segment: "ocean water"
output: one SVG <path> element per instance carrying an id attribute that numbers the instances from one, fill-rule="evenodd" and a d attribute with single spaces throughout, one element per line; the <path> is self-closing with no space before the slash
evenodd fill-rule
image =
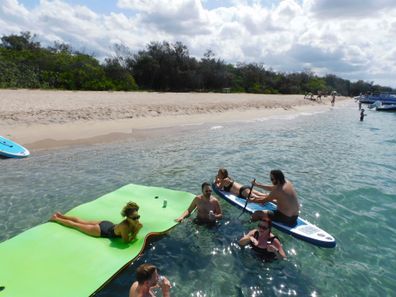
<path id="1" fill-rule="evenodd" d="M 187 220 L 173 229 L 166 235 L 151 241 L 142 255 L 98 292 L 96 296 L 127 296 L 137 267 L 144 262 L 154 263 L 173 283 L 172 296 L 395 296 L 396 292 L 396 214 L 396 114 L 368 111 L 364 122 L 360 122 L 357 106 L 352 102 L 344 106 L 337 106 L 318 113 L 304 113 L 216 125 L 201 125 L 162 130 L 156 138 L 130 139 L 122 142 L 37 152 L 29 158 L 22 160 L 0 159 L 0 242 L 48 220 L 53 211 L 66 211 L 82 203 L 89 201 L 129 183 L 166 187 L 199 194 L 202 181 L 211 180 L 219 167 L 226 167 L 235 180 L 247 184 L 253 178 L 269 184 L 269 170 L 277 168 L 282 169 L 288 179 L 294 183 L 302 205 L 301 216 L 333 235 L 338 242 L 335 249 L 319 248 L 274 230 L 279 237 L 288 255 L 287 260 L 265 263 L 249 249 L 240 249 L 237 242 L 244 232 L 254 227 L 248 220 L 247 213 L 238 218 L 241 211 L 221 200 L 224 218 L 215 228 L 198 226 Z"/>

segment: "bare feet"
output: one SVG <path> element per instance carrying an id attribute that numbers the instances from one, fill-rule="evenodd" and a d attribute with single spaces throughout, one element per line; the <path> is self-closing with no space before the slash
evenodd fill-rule
<path id="1" fill-rule="evenodd" d="M 50 221 L 58 222 L 57 221 L 58 217 L 58 213 L 59 212 L 55 213 L 51 216 Z"/>

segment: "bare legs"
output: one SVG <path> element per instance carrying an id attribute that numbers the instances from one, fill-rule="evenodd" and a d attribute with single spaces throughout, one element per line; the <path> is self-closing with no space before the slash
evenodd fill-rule
<path id="1" fill-rule="evenodd" d="M 68 227 L 73 228 L 79 231 L 91 236 L 98 237 L 100 236 L 100 232 L 99 221 L 85 221 L 76 217 L 67 216 L 60 213 L 60 212 L 56 212 L 58 213 L 53 214 L 50 220 L 61 224 Z"/>

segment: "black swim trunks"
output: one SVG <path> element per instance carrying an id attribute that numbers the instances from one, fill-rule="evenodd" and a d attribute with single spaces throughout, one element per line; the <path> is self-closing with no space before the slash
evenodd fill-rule
<path id="1" fill-rule="evenodd" d="M 290 217 L 285 215 L 277 210 L 273 210 L 275 211 L 268 211 L 268 214 L 271 219 L 271 220 L 285 224 L 289 226 L 295 226 L 297 222 L 298 215 Z"/>
<path id="2" fill-rule="evenodd" d="M 112 222 L 108 221 L 101 221 L 99 224 L 101 234 L 100 235 L 101 237 L 108 238 L 115 238 L 117 237 L 115 233 L 114 234 L 114 229 L 115 225 Z"/>
<path id="3" fill-rule="evenodd" d="M 248 198 L 244 196 L 243 197 L 243 193 L 246 189 L 250 190 L 250 186 L 247 186 L 245 185 L 241 187 L 239 191 L 239 196 L 243 198 Z"/>

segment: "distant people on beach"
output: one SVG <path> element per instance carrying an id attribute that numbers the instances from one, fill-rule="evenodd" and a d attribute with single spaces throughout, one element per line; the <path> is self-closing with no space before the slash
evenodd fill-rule
<path id="1" fill-rule="evenodd" d="M 134 202 L 128 202 L 122 210 L 121 215 L 125 219 L 118 224 L 114 224 L 109 221 L 88 221 L 75 217 L 65 215 L 59 212 L 54 213 L 50 220 L 61 224 L 68 227 L 73 228 L 90 236 L 108 238 L 114 238 L 121 237 L 125 243 L 128 243 L 135 239 L 138 232 L 144 226 L 139 221 L 140 215 L 138 214 L 139 206 Z"/>
<path id="2" fill-rule="evenodd" d="M 317 99 L 315 100 L 320 101 L 321 101 L 322 97 L 322 92 L 318 90 L 317 95 Z"/>
<path id="3" fill-rule="evenodd" d="M 332 98 L 331 100 L 331 104 L 334 108 L 335 103 L 336 91 L 333 91 L 331 94 Z"/>
<path id="4" fill-rule="evenodd" d="M 366 111 L 363 109 L 361 109 L 360 114 L 360 121 L 363 121 L 365 116 L 367 116 L 367 114 L 363 113 Z"/>
<path id="5" fill-rule="evenodd" d="M 304 95 L 304 99 L 314 100 L 312 92 L 309 92 Z"/>
<path id="6" fill-rule="evenodd" d="M 242 246 L 250 245 L 254 251 L 255 251 L 266 260 L 270 260 L 277 259 L 286 258 L 286 254 L 278 237 L 277 237 L 271 232 L 271 228 L 272 224 L 269 218 L 263 220 L 259 220 L 257 228 L 251 230 L 246 234 L 239 240 L 239 245 Z M 252 221 L 256 221 L 258 219 L 252 216 Z"/>
<path id="7" fill-rule="evenodd" d="M 216 187 L 223 191 L 231 193 L 240 197 L 245 198 L 250 197 L 250 200 L 254 202 L 261 199 L 265 198 L 267 195 L 256 190 L 252 189 L 252 193 L 250 193 L 251 185 L 242 185 L 238 183 L 233 179 L 229 175 L 227 169 L 223 168 L 220 168 L 216 177 L 215 182 Z"/>
<path id="8" fill-rule="evenodd" d="M 255 201 L 259 203 L 273 202 L 277 204 L 277 209 L 274 211 L 267 210 L 263 211 L 256 211 L 253 215 L 255 219 L 265 219 L 269 218 L 275 221 L 283 223 L 290 226 L 294 226 L 296 224 L 299 213 L 299 208 L 300 206 L 298 201 L 297 194 L 291 182 L 285 179 L 284 173 L 280 170 L 272 170 L 270 173 L 270 178 L 273 185 L 266 185 L 259 183 L 255 181 L 252 181 L 254 185 L 270 192 L 265 198 Z"/>
<path id="9" fill-rule="evenodd" d="M 154 297 L 155 295 L 153 291 L 154 288 L 158 287 L 161 289 L 163 297 L 170 297 L 170 293 L 171 285 L 169 280 L 164 276 L 159 276 L 156 266 L 146 263 L 139 266 L 136 271 L 136 281 L 131 285 L 129 293 L 129 297 Z"/>
<path id="10" fill-rule="evenodd" d="M 362 106 L 362 104 L 360 100 L 358 104 L 359 110 L 363 109 L 361 108 Z"/>
<path id="11" fill-rule="evenodd" d="M 198 223 L 214 223 L 218 220 L 222 220 L 222 211 L 218 200 L 212 195 L 212 191 L 211 186 L 208 182 L 204 182 L 201 186 L 202 194 L 195 197 L 188 208 L 180 217 L 176 219 L 177 222 L 181 222 L 187 217 L 197 208 L 197 215 L 195 221 Z"/>

